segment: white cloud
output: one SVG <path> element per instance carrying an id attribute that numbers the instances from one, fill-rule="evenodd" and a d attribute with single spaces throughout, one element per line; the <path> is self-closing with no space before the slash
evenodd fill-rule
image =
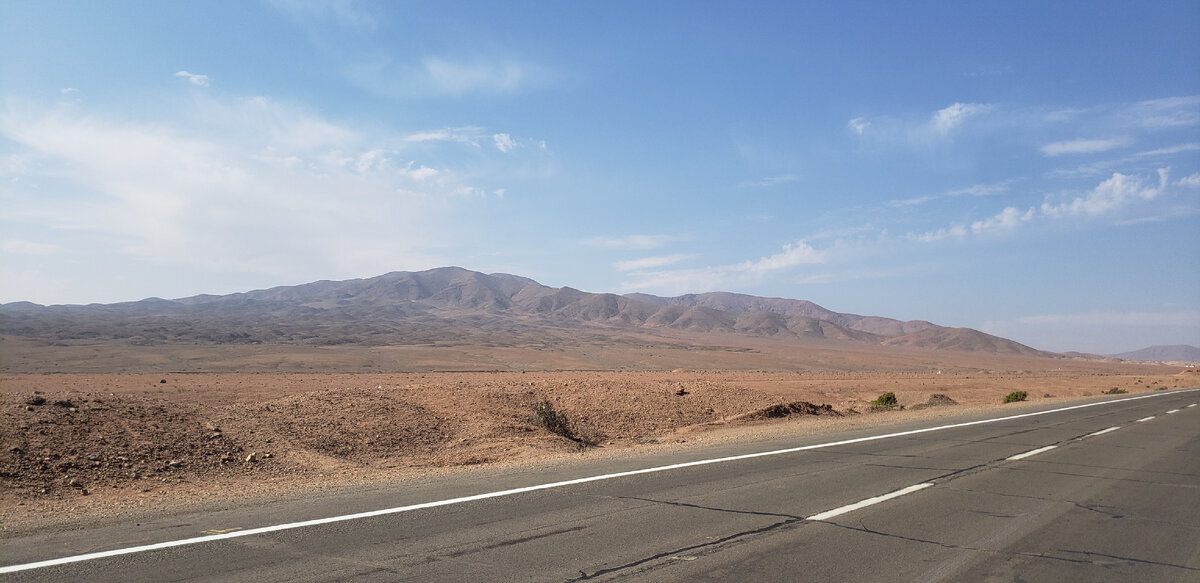
<path id="1" fill-rule="evenodd" d="M 939 199 L 963 196 L 983 197 L 996 195 L 1007 191 L 1013 180 L 1006 180 L 997 183 L 985 184 L 976 184 L 968 187 L 950 190 L 941 195 L 927 195 L 905 199 L 899 199 L 888 201 L 886 205 L 894 208 L 919 205 Z"/>
<path id="2" fill-rule="evenodd" d="M 861 136 L 868 127 L 872 124 L 863 117 L 859 117 L 849 120 L 848 127 L 857 135 Z"/>
<path id="3" fill-rule="evenodd" d="M 1044 145 L 1039 148 L 1044 155 L 1053 157 L 1062 155 L 1103 152 L 1123 146 L 1129 141 L 1124 138 L 1112 138 L 1108 139 L 1081 139 L 1057 142 Z"/>
<path id="4" fill-rule="evenodd" d="M 75 94 L 81 91 L 77 88 L 70 87 L 60 88 L 60 94 L 65 95 Z"/>
<path id="5" fill-rule="evenodd" d="M 1032 220 L 1035 215 L 1035 211 L 1032 207 L 1023 213 L 1014 207 L 1007 207 L 996 215 L 990 218 L 973 222 L 971 226 L 972 233 L 976 235 L 985 235 L 1009 232 L 1013 230 L 1022 223 Z"/>
<path id="6" fill-rule="evenodd" d="M 1193 142 L 1147 151 L 1135 153 L 1134 156 L 1141 157 L 1153 156 L 1170 155 L 1186 152 L 1200 150 L 1200 143 Z"/>
<path id="7" fill-rule="evenodd" d="M 197 86 L 205 87 L 209 86 L 209 79 L 207 75 L 197 74 L 192 74 L 185 70 L 182 70 L 175 73 L 174 76 L 186 79 L 191 84 Z"/>
<path id="8" fill-rule="evenodd" d="M 623 290 L 653 290 L 662 293 L 681 293 L 713 291 L 724 288 L 752 284 L 780 272 L 785 272 L 801 266 L 827 263 L 830 255 L 828 251 L 815 249 L 803 241 L 784 246 L 781 252 L 769 256 L 736 264 L 677 270 L 657 271 L 638 271 L 633 273 L 635 280 L 623 282 L 621 286 Z"/>
<path id="9" fill-rule="evenodd" d="M 1189 188 L 1200 188 L 1200 173 L 1194 173 L 1177 181 L 1176 185 Z"/>
<path id="10" fill-rule="evenodd" d="M 785 245 L 781 252 L 755 261 L 748 261 L 738 265 L 734 270 L 755 274 L 759 274 L 802 265 L 824 263 L 828 256 L 827 252 L 815 249 L 803 241 Z"/>
<path id="11" fill-rule="evenodd" d="M 947 107 L 938 111 L 932 116 L 931 121 L 933 128 L 941 132 L 947 132 L 959 126 L 968 118 L 984 112 L 988 110 L 989 106 L 983 104 L 965 103 L 955 103 Z"/>
<path id="12" fill-rule="evenodd" d="M 616 262 L 613 266 L 620 271 L 637 271 L 656 268 L 675 264 L 689 259 L 693 256 L 681 254 L 674 254 L 672 255 L 656 256 Z"/>
<path id="13" fill-rule="evenodd" d="M 82 231 L 111 246 L 96 253 L 174 266 L 188 265 L 225 272 L 259 273 L 294 279 L 379 274 L 403 266 L 441 264 L 430 259 L 439 249 L 459 244 L 448 225 L 458 201 L 496 191 L 464 183 L 454 170 L 404 159 L 385 145 L 403 143 L 403 137 L 373 128 L 368 131 L 336 123 L 303 110 L 262 99 L 220 100 L 204 98 L 187 102 L 182 119 L 203 119 L 203 126 L 149 123 L 68 108 L 25 104 L 0 110 L 0 138 L 10 142 L 19 155 L 30 158 L 20 178 L 42 178 L 51 183 L 39 193 L 15 189 L 5 197 L 8 218 L 59 230 L 67 235 Z M 47 250 L 17 243 L 7 245 L 6 252 Z"/>
<path id="14" fill-rule="evenodd" d="M 907 240 L 925 243 L 933 243 L 952 238 L 959 239 L 966 237 L 967 233 L 967 228 L 960 224 L 946 228 L 942 228 L 921 234 L 916 234 L 910 233 L 906 235 Z"/>
<path id="15" fill-rule="evenodd" d="M 475 126 L 463 126 L 459 127 L 451 127 L 434 130 L 427 130 L 408 134 L 402 137 L 403 142 L 419 143 L 424 142 L 449 142 L 464 143 L 479 146 L 481 141 L 485 136 L 483 128 Z"/>
<path id="16" fill-rule="evenodd" d="M 518 146 L 508 133 L 497 133 L 492 135 L 495 146 L 500 152 L 506 153 Z"/>
<path id="17" fill-rule="evenodd" d="M 1115 172 L 1111 178 L 1104 181 L 1086 195 L 1056 204 L 1045 202 L 1041 207 L 1042 214 L 1053 219 L 1066 216 L 1097 216 L 1138 201 L 1154 200 L 1166 185 L 1168 180 L 1169 168 L 1160 168 L 1158 172 L 1159 182 L 1157 186 L 1147 185 L 1139 178 Z"/>
<path id="18" fill-rule="evenodd" d="M 1137 124 L 1150 129 L 1160 129 L 1190 126 L 1200 124 L 1200 96 L 1184 96 L 1150 100 L 1137 103 L 1131 110 L 1132 117 Z"/>
<path id="19" fill-rule="evenodd" d="M 666 235 L 639 235 L 619 237 L 594 237 L 584 240 L 583 243 L 589 246 L 628 250 L 647 250 L 660 247 L 668 243 L 679 239 L 678 237 Z"/>

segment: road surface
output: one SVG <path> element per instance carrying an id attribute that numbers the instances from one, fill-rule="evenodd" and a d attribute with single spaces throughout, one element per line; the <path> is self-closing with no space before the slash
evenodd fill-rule
<path id="1" fill-rule="evenodd" d="M 1200 581 L 1200 394 L 1200 390 L 1178 390 L 926 421 L 772 442 L 691 450 L 673 457 L 647 456 L 476 478 L 395 485 L 244 509 L 0 540 L 0 580 L 23 581 L 286 581 L 401 580 L 424 581 L 733 581 Z"/>

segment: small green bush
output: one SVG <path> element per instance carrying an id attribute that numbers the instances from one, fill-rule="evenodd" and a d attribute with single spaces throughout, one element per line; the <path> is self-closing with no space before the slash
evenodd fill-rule
<path id="1" fill-rule="evenodd" d="M 1103 391 L 1103 394 L 1108 394 L 1112 395 L 1119 394 L 1125 394 L 1129 392 L 1118 387 L 1113 387 L 1107 391 Z"/>
<path id="2" fill-rule="evenodd" d="M 1014 391 L 1005 396 L 1002 403 L 1010 403 L 1024 401 L 1026 400 L 1028 395 L 1026 391 Z"/>
<path id="3" fill-rule="evenodd" d="M 878 398 L 871 402 L 871 405 L 875 406 L 892 408 L 898 406 L 898 400 L 893 392 L 887 392 L 880 395 Z"/>

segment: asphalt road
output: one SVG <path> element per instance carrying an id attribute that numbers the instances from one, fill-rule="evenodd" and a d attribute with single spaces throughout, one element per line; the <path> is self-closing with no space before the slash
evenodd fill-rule
<path id="1" fill-rule="evenodd" d="M 648 581 L 1200 581 L 1200 406 L 1200 389 L 1109 399 L 1097 405 L 983 423 L 976 421 L 1040 409 L 1000 410 L 989 415 L 937 420 L 790 440 L 688 451 L 671 459 L 650 456 L 474 478 L 379 487 L 310 499 L 196 515 L 173 516 L 154 522 L 0 540 L 0 580 L 97 581 L 332 581 L 336 580 L 505 581 L 643 580 Z M 36 567 L 32 563 L 205 536 L 227 538 Z M 304 526 L 294 522 L 371 511 L 386 513 Z M 846 506 L 896 492 L 903 494 L 849 510 Z M 612 476 L 681 462 L 695 465 Z M 421 504 L 482 495 L 475 498 L 423 508 Z M 278 530 L 247 534 L 262 526 Z"/>

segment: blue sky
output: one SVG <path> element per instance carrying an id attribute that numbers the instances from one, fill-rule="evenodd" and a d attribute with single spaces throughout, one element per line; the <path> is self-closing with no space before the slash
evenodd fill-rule
<path id="1" fill-rule="evenodd" d="M 808 7 L 801 3 L 493 2 L 248 1 L 226 2 L 0 2 L 0 302 L 89 303 L 221 293 L 448 265 L 521 275 L 595 292 L 676 294 L 722 290 L 812 300 L 832 310 L 973 327 L 1047 349 L 1111 353 L 1154 344 L 1200 344 L 1200 6 L 1194 2 L 850 2 Z"/>

